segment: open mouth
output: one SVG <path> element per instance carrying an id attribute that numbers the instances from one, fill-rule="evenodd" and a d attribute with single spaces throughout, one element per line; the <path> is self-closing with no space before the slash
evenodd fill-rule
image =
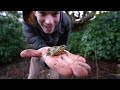
<path id="1" fill-rule="evenodd" d="M 48 29 L 52 29 L 54 27 L 52 26 L 45 26 L 44 24 L 44 28 L 45 27 Z"/>
<path id="2" fill-rule="evenodd" d="M 44 26 L 45 27 L 47 31 L 51 31 L 53 28 L 54 27 L 50 27 Z"/>

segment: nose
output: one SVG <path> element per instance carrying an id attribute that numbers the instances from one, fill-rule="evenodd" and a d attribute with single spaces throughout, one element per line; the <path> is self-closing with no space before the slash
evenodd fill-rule
<path id="1" fill-rule="evenodd" d="M 45 21 L 46 25 L 50 25 L 51 26 L 54 22 L 54 20 L 52 16 L 51 15 L 47 15 L 49 16 L 46 16 Z"/>

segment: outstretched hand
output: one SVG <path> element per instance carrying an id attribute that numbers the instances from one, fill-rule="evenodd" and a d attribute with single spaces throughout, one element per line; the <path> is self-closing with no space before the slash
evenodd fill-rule
<path id="1" fill-rule="evenodd" d="M 44 62 L 52 69 L 60 74 L 64 76 L 69 76 L 74 75 L 78 77 L 82 78 L 86 77 L 91 70 L 91 67 L 87 64 L 85 59 L 82 57 L 78 55 L 73 54 L 67 51 L 66 52 L 66 53 L 56 56 L 51 56 L 47 55 L 47 52 L 48 48 L 51 48 L 49 47 L 44 47 L 38 50 L 31 49 L 27 49 L 21 52 L 20 56 L 24 58 L 31 57 L 39 57 L 43 58 Z"/>

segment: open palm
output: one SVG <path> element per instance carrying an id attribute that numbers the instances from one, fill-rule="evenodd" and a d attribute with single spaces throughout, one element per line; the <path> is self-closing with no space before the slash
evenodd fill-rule
<path id="1" fill-rule="evenodd" d="M 31 57 L 39 57 L 43 58 L 44 61 L 48 66 L 49 67 L 60 74 L 64 76 L 69 76 L 74 75 L 78 77 L 83 78 L 87 76 L 91 69 L 91 67 L 87 64 L 85 59 L 82 57 L 78 55 L 73 54 L 67 51 L 66 52 L 66 53 L 56 56 L 51 56 L 47 55 L 47 52 L 48 48 L 51 48 L 49 47 L 44 47 L 38 50 L 30 49 L 23 50 L 20 55 L 22 55 L 20 56 L 24 58 Z"/>

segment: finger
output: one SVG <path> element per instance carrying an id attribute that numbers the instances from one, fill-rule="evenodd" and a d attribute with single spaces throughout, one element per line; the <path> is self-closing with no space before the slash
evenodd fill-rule
<path id="1" fill-rule="evenodd" d="M 91 71 L 91 67 L 86 63 L 82 62 L 76 62 L 76 65 L 82 66 L 84 68 L 89 72 Z"/>
<path id="2" fill-rule="evenodd" d="M 47 54 L 48 51 L 49 50 L 47 49 L 51 47 L 44 47 L 37 50 L 37 51 L 42 54 L 42 55 Z"/>
<path id="3" fill-rule="evenodd" d="M 88 71 L 83 67 L 82 66 L 78 66 L 72 65 L 71 67 L 74 75 L 80 78 L 84 78 L 88 75 Z"/>
<path id="4" fill-rule="evenodd" d="M 27 50 L 23 50 L 20 54 L 20 56 L 24 58 L 35 57 L 40 57 L 41 55 L 42 54 L 36 51 L 38 50 L 30 49 L 25 49 Z"/>
<path id="5" fill-rule="evenodd" d="M 83 78 L 87 76 L 91 69 L 91 67 L 87 64 L 83 62 L 78 61 L 80 62 L 76 61 L 74 63 L 70 65 L 70 66 L 72 70 L 74 75 L 81 78 L 83 77 Z"/>
<path id="6" fill-rule="evenodd" d="M 63 59 L 64 57 L 64 62 L 65 60 L 68 64 L 69 62 L 69 67 L 71 68 L 74 75 L 80 77 L 86 77 L 87 76 L 89 71 L 90 71 L 90 66 L 84 62 L 82 62 L 79 60 L 74 60 L 74 58 L 71 58 L 65 54 L 62 54 Z M 76 55 L 75 56 L 76 58 Z"/>

